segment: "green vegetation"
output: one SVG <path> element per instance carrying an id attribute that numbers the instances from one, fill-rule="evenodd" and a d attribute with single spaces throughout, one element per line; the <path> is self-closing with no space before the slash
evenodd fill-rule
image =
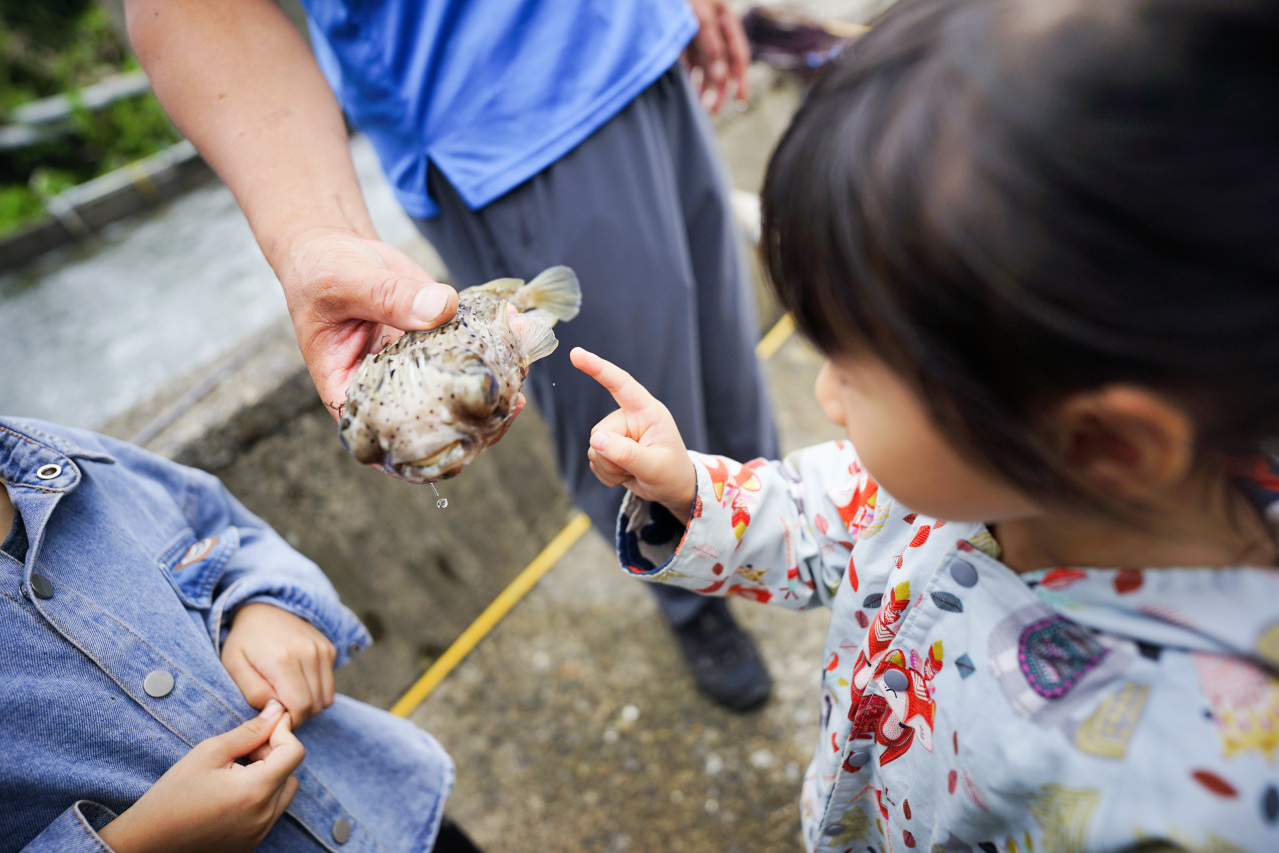
<path id="1" fill-rule="evenodd" d="M 0 236 L 43 215 L 45 198 L 168 147 L 180 138 L 153 95 L 147 93 L 92 112 L 82 107 L 72 109 L 72 132 L 26 148 L 0 152 Z M 111 74 L 135 69 L 139 66 L 112 29 L 105 13 L 90 0 L 0 0 L 0 124 L 22 103 L 67 92 L 72 93 Z"/>

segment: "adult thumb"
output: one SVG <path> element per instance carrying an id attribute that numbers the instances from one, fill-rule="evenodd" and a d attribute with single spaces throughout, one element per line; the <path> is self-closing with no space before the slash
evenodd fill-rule
<path id="1" fill-rule="evenodd" d="M 210 739 L 211 745 L 215 746 L 222 760 L 231 761 L 246 756 L 268 741 L 284 709 L 283 705 L 277 700 L 271 698 L 258 716 L 229 731 Z"/>
<path id="2" fill-rule="evenodd" d="M 355 289 L 348 295 L 359 303 L 348 305 L 350 315 L 406 331 L 426 330 L 438 327 L 452 319 L 457 307 L 457 293 L 452 287 L 441 283 L 409 277 L 383 269 L 378 269 L 368 278 L 364 287 Z"/>

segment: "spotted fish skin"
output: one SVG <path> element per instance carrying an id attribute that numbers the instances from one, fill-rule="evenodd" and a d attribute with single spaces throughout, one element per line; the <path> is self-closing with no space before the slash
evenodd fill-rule
<path id="1" fill-rule="evenodd" d="M 562 266 L 549 268 L 527 284 L 519 279 L 501 279 L 461 291 L 455 318 L 437 329 L 407 333 L 375 354 L 366 357 L 349 388 L 339 424 L 339 440 L 363 464 L 382 464 L 401 478 L 419 484 L 452 478 L 506 430 L 530 363 L 553 352 L 558 342 L 550 328 L 556 320 L 572 320 L 580 305 L 580 286 L 573 270 Z M 523 313 L 510 314 L 508 304 Z"/>

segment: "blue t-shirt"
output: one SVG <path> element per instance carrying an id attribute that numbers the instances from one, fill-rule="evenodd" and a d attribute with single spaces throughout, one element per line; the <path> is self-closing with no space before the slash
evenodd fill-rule
<path id="1" fill-rule="evenodd" d="M 352 122 L 371 139 L 400 204 L 415 218 L 428 218 L 439 212 L 426 190 L 427 163 L 433 162 L 472 208 L 480 208 L 554 163 L 622 109 L 673 64 L 698 27 L 686 0 L 301 0 L 310 17 L 313 46 L 319 63 Z"/>

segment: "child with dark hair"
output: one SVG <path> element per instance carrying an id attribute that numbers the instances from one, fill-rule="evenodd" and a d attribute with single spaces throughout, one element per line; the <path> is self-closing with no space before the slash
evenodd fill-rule
<path id="1" fill-rule="evenodd" d="M 799 609 L 824 604 L 833 610 L 821 680 L 821 736 L 801 794 L 804 839 L 809 850 L 1062 851 L 1279 850 L 1279 468 L 1260 450 L 1279 434 L 1279 3 L 1250 0 L 1123 0 L 1047 3 L 1024 0 L 902 0 L 812 91 L 771 161 L 764 191 L 763 251 L 779 298 L 828 359 L 815 386 L 822 409 L 849 437 L 775 462 L 739 462 L 687 452 L 667 410 L 620 369 L 580 349 L 573 362 L 608 388 L 622 408 L 597 425 L 588 455 L 599 479 L 631 490 L 619 519 L 617 549 L 629 572 L 713 595 L 737 595 Z"/>
<path id="2" fill-rule="evenodd" d="M 435 740 L 408 721 L 334 693 L 333 670 L 371 642 L 368 633 L 339 599 L 322 572 L 234 499 L 216 478 L 100 435 L 36 421 L 0 417 L 0 796 L 0 850 L 33 853 L 240 853 L 244 851 L 405 851 L 471 853 L 476 849 L 442 814 L 454 777 L 453 763 Z"/>

